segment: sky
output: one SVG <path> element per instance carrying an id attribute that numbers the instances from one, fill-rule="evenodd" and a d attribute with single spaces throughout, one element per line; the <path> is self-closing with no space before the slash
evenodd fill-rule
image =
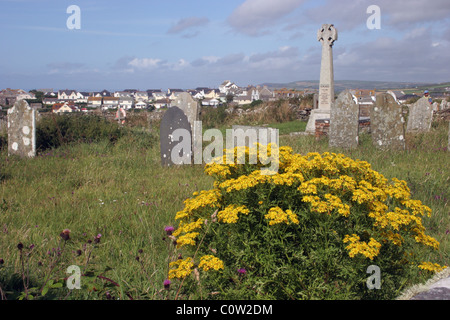
<path id="1" fill-rule="evenodd" d="M 229 80 L 241 86 L 309 80 L 320 80 L 321 44 L 317 39 L 317 31 L 324 24 L 333 24 L 338 31 L 338 39 L 333 45 L 334 80 L 357 80 L 423 82 L 450 82 L 450 0 L 369 0 L 207 0 L 168 0 L 164 1 L 142 0 L 115 1 L 111 0 L 0 0 L 0 88 L 20 88 L 26 90 L 45 88 L 87 91 L 135 89 L 139 90 L 177 88 L 186 89 L 201 87 L 218 88 L 223 81 Z"/>

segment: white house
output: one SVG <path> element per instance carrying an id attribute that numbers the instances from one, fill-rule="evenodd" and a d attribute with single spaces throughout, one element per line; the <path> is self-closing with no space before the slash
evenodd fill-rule
<path id="1" fill-rule="evenodd" d="M 114 92 L 113 96 L 116 97 L 120 98 L 127 97 L 131 97 L 132 99 L 133 95 L 131 92 L 125 91 L 117 91 L 115 92 Z"/>
<path id="2" fill-rule="evenodd" d="M 119 104 L 119 98 L 115 97 L 110 97 L 106 96 L 104 97 L 103 98 L 103 104 L 102 104 L 104 109 L 108 108 L 118 108 Z"/>
<path id="3" fill-rule="evenodd" d="M 234 83 L 229 80 L 225 80 L 219 87 L 220 94 L 221 93 L 227 94 L 232 93 L 233 93 L 240 88 Z"/>
<path id="4" fill-rule="evenodd" d="M 134 98 L 132 97 L 119 97 L 119 107 L 127 110 L 131 109 L 134 105 Z"/>
<path id="5" fill-rule="evenodd" d="M 156 109 L 165 108 L 170 108 L 171 106 L 171 100 L 167 98 L 163 99 L 160 99 L 153 102 L 152 103 L 155 107 Z"/>
<path id="6" fill-rule="evenodd" d="M 65 89 L 67 90 L 59 90 L 58 93 L 58 99 L 61 100 L 71 100 L 73 101 L 80 97 L 77 91 L 75 90 L 71 90 Z"/>
<path id="7" fill-rule="evenodd" d="M 143 101 L 139 101 L 135 103 L 135 108 L 138 109 L 145 109 L 147 107 L 147 103 L 146 103 Z"/>
<path id="8" fill-rule="evenodd" d="M 136 91 L 134 95 L 135 101 L 148 101 L 148 93 L 145 91 Z"/>
<path id="9" fill-rule="evenodd" d="M 102 104 L 102 97 L 92 97 L 92 96 L 88 98 L 88 106 L 96 108 L 101 106 Z"/>

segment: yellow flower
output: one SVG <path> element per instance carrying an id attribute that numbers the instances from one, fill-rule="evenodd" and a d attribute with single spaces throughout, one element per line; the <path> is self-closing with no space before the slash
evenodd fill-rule
<path id="1" fill-rule="evenodd" d="M 355 234 L 351 235 L 353 236 L 347 235 L 345 236 L 343 242 L 346 243 L 350 242 L 350 244 L 346 246 L 346 249 L 349 250 L 349 256 L 353 258 L 355 255 L 359 254 L 363 255 L 371 260 L 378 255 L 381 247 L 381 244 L 373 238 L 370 238 L 370 241 L 367 243 L 363 241 L 359 241 L 360 237 Z"/>
<path id="2" fill-rule="evenodd" d="M 176 240 L 177 244 L 177 249 L 186 245 L 190 245 L 195 246 L 196 243 L 194 239 L 200 234 L 197 232 L 190 232 L 192 233 L 183 234 L 185 235 L 181 236 Z"/>
<path id="3" fill-rule="evenodd" d="M 189 257 L 183 260 L 181 259 L 170 263 L 169 266 L 171 268 L 175 266 L 178 268 L 169 270 L 168 278 L 171 279 L 176 278 L 181 279 L 186 277 L 190 275 L 194 266 L 193 259 Z"/>
<path id="4" fill-rule="evenodd" d="M 218 212 L 217 216 L 220 222 L 229 223 L 236 223 L 238 220 L 238 215 L 239 213 L 247 215 L 249 214 L 249 210 L 244 206 L 237 206 L 233 204 L 228 206 L 224 209 Z"/>
<path id="5" fill-rule="evenodd" d="M 426 262 L 422 262 L 422 264 L 418 265 L 419 268 L 425 270 L 427 270 L 433 272 L 440 272 L 448 267 L 446 266 L 440 266 L 440 265 L 436 263 Z"/>
<path id="6" fill-rule="evenodd" d="M 218 258 L 211 255 L 206 255 L 200 258 L 199 268 L 201 268 L 205 271 L 211 270 L 212 269 L 217 271 L 220 269 L 224 269 L 224 266 L 223 261 Z"/>
<path id="7" fill-rule="evenodd" d="M 294 224 L 299 224 L 299 221 L 296 215 L 290 210 L 283 211 L 282 209 L 278 207 L 274 207 L 274 208 L 269 209 L 269 211 L 265 216 L 266 219 L 269 220 L 269 225 L 273 225 L 282 223 L 289 224 L 293 223 Z"/>

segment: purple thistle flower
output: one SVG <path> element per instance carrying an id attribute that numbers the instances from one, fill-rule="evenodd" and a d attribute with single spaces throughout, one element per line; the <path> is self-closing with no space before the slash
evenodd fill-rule
<path id="1" fill-rule="evenodd" d="M 171 289 L 170 288 L 171 281 L 167 279 L 165 280 L 164 281 L 164 288 L 167 290 Z"/>
<path id="2" fill-rule="evenodd" d="M 172 226 L 166 226 L 164 229 L 167 234 L 168 235 L 172 235 L 173 230 L 174 232 L 174 227 Z"/>
<path id="3" fill-rule="evenodd" d="M 240 275 L 245 275 L 247 271 L 245 270 L 247 269 L 241 268 L 237 270 Z"/>

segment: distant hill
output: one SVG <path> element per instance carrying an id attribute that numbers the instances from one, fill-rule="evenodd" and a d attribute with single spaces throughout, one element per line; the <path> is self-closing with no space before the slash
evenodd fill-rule
<path id="1" fill-rule="evenodd" d="M 338 92 L 348 89 L 371 89 L 378 90 L 401 89 L 432 89 L 438 87 L 450 86 L 450 83 L 442 83 L 438 84 L 413 82 L 403 82 L 381 81 L 370 81 L 348 80 L 337 80 L 335 83 L 335 91 Z M 286 83 L 264 83 L 260 86 L 264 85 L 273 90 L 283 88 L 300 90 L 311 89 L 319 89 L 319 80 L 305 80 L 303 81 L 298 81 Z"/>

